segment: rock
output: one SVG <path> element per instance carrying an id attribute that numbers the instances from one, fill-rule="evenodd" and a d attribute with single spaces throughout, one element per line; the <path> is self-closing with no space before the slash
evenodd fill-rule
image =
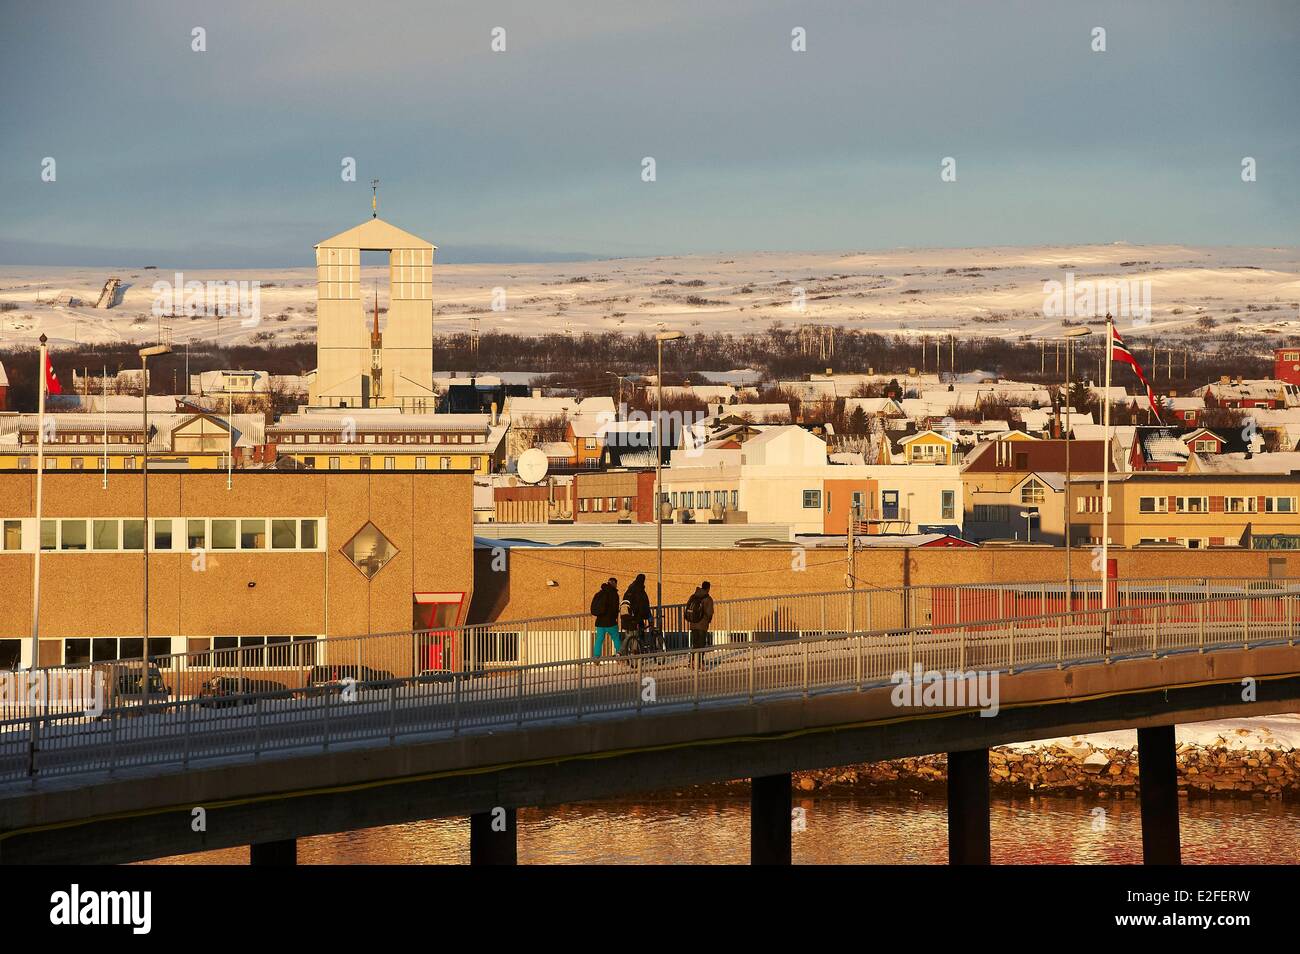
<path id="1" fill-rule="evenodd" d="M 1109 758 L 1103 753 L 1099 751 L 1090 754 L 1083 759 L 1082 768 L 1084 772 L 1091 774 L 1095 774 L 1099 773 L 1109 765 Z"/>

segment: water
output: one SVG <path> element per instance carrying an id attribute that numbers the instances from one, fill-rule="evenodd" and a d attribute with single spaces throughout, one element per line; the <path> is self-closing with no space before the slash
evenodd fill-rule
<path id="1" fill-rule="evenodd" d="M 748 863 L 748 794 L 740 787 L 735 797 L 641 796 L 634 800 L 590 802 L 546 809 L 520 809 L 519 862 L 526 864 L 739 864 Z M 793 861 L 804 864 L 945 864 L 947 860 L 946 808 L 943 799 L 915 799 L 891 795 L 878 797 L 806 798 L 794 801 L 805 813 L 806 830 L 794 833 Z M 992 859 L 995 864 L 1141 864 L 1140 814 L 1137 799 L 1079 798 L 994 800 L 991 807 Z M 1252 864 L 1300 864 L 1300 805 L 1272 800 L 1180 799 L 1183 863 Z M 467 819 L 441 819 L 299 840 L 299 864 L 466 864 L 469 860 L 469 827 Z M 165 859 L 156 863 L 201 864 L 247 864 L 247 847 Z"/>

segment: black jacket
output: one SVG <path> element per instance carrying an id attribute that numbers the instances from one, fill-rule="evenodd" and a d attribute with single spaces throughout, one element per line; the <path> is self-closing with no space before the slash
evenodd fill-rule
<path id="1" fill-rule="evenodd" d="M 619 610 L 619 602 L 617 590 L 607 583 L 602 585 L 600 589 L 593 597 L 590 608 L 591 615 L 595 616 L 595 625 L 600 626 L 616 626 L 618 622 Z"/>
<path id="2" fill-rule="evenodd" d="M 629 603 L 631 614 L 635 619 L 649 621 L 651 618 L 651 604 L 644 584 L 634 581 L 628 587 L 624 594 L 623 599 Z"/>

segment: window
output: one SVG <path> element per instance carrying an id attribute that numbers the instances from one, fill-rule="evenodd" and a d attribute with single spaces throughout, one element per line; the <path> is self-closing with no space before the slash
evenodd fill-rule
<path id="1" fill-rule="evenodd" d="M 187 519 L 187 550 L 201 550 L 206 548 L 206 522 L 201 519 Z"/>
<path id="2" fill-rule="evenodd" d="M 1006 523 L 1009 519 L 1009 507 L 1005 505 L 975 504 L 973 508 L 973 521 L 980 523 Z"/>
<path id="3" fill-rule="evenodd" d="M 1163 497 L 1139 497 L 1139 513 L 1163 513 L 1168 511 L 1167 498 Z"/>
<path id="4" fill-rule="evenodd" d="M 479 471 L 481 463 L 481 458 L 477 457 L 472 457 L 470 461 L 471 467 L 474 471 Z"/>
<path id="5" fill-rule="evenodd" d="M 338 457 L 329 457 L 329 470 L 337 470 L 341 469 L 341 459 Z"/>
<path id="6" fill-rule="evenodd" d="M 384 470 L 395 470 L 395 457 L 389 456 L 384 457 Z"/>
<path id="7" fill-rule="evenodd" d="M 236 528 L 237 521 L 229 519 L 213 519 L 211 523 L 211 547 L 215 550 L 235 550 L 237 545 Z"/>
<path id="8" fill-rule="evenodd" d="M 731 490 L 731 508 L 733 511 L 738 510 L 738 490 Z"/>
<path id="9" fill-rule="evenodd" d="M 588 512 L 588 502 L 587 498 L 579 498 L 579 512 L 584 513 Z"/>
<path id="10" fill-rule="evenodd" d="M 317 534 L 318 526 L 318 521 L 311 519 L 305 519 L 300 522 L 300 545 L 302 549 L 316 549 L 318 546 Z"/>
<path id="11" fill-rule="evenodd" d="M 941 519 L 950 520 L 955 519 L 955 491 L 949 490 L 941 491 Z"/>
<path id="12" fill-rule="evenodd" d="M 694 492 L 682 492 L 682 509 L 694 509 Z"/>
<path id="13" fill-rule="evenodd" d="M 266 521 L 261 519 L 245 519 L 240 521 L 240 548 L 245 550 L 254 549 L 264 549 L 266 544 Z"/>
<path id="14" fill-rule="evenodd" d="M 1208 497 L 1178 497 L 1176 500 L 1176 508 L 1178 513 L 1205 513 L 1209 511 Z"/>
<path id="15" fill-rule="evenodd" d="M 422 456 L 415 459 L 416 469 L 419 470 L 427 470 L 427 458 Z"/>
<path id="16" fill-rule="evenodd" d="M 20 520 L 3 520 L 3 549 L 7 551 L 22 550 L 22 524 Z"/>
<path id="17" fill-rule="evenodd" d="M 364 456 L 364 455 L 359 458 L 359 468 L 362 470 L 371 470 L 371 461 L 369 456 Z"/>
<path id="18" fill-rule="evenodd" d="M 1022 486 L 1021 497 L 1021 503 L 1026 504 L 1040 504 L 1044 502 L 1045 498 L 1045 486 L 1035 479 L 1031 478 Z"/>
<path id="19" fill-rule="evenodd" d="M 897 520 L 899 517 L 899 491 L 881 491 L 881 514 L 883 519 L 890 520 Z"/>
<path id="20" fill-rule="evenodd" d="M 1285 513 L 1292 514 L 1296 513 L 1296 497 L 1269 497 L 1265 499 L 1265 511 L 1269 513 Z"/>
<path id="21" fill-rule="evenodd" d="M 297 542 L 297 521 L 292 519 L 277 519 L 271 521 L 271 545 L 273 549 L 295 549 Z"/>
<path id="22" fill-rule="evenodd" d="M 451 459 L 448 457 L 440 457 L 440 469 L 445 470 L 450 469 L 451 465 Z"/>
<path id="23" fill-rule="evenodd" d="M 1255 512 L 1257 508 L 1257 498 L 1253 497 L 1225 497 L 1225 512 L 1232 513 L 1248 513 Z"/>
<path id="24" fill-rule="evenodd" d="M 623 509 L 630 512 L 633 510 L 634 502 L 633 497 L 628 496 L 623 498 L 624 503 L 623 505 Z"/>
<path id="25" fill-rule="evenodd" d="M 141 519 L 128 519 L 123 521 L 122 531 L 123 549 L 128 550 L 143 550 L 145 543 L 145 521 Z"/>
<path id="26" fill-rule="evenodd" d="M 1197 453 L 1214 453 L 1218 452 L 1219 446 L 1218 442 L 1212 439 L 1200 439 L 1193 442 L 1193 451 Z"/>
<path id="27" fill-rule="evenodd" d="M 608 508 L 609 512 L 616 512 L 619 508 L 619 498 L 615 497 L 610 497 L 608 500 Z"/>
<path id="28" fill-rule="evenodd" d="M 92 549 L 97 550 L 117 550 L 119 545 L 119 520 L 94 520 L 92 528 Z"/>
<path id="29" fill-rule="evenodd" d="M 821 492 L 817 490 L 803 490 L 803 507 L 806 509 L 820 509 L 821 505 Z"/>
<path id="30" fill-rule="evenodd" d="M 61 520 L 60 525 L 60 550 L 85 550 L 87 545 L 87 528 L 85 520 Z"/>
<path id="31" fill-rule="evenodd" d="M 40 543 L 41 550 L 55 550 L 57 547 L 57 535 L 58 525 L 57 521 L 51 520 L 45 520 L 41 521 Z"/>
<path id="32" fill-rule="evenodd" d="M 173 530 L 173 521 L 169 519 L 154 520 L 154 533 L 152 545 L 154 550 L 167 551 L 172 550 Z"/>

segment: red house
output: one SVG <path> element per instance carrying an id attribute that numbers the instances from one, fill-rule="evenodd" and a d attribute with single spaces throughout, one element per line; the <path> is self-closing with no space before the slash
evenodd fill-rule
<path id="1" fill-rule="evenodd" d="M 1285 382 L 1295 385 L 1300 385 L 1300 348 L 1292 347 L 1275 349 L 1275 366 L 1274 379 Z"/>

